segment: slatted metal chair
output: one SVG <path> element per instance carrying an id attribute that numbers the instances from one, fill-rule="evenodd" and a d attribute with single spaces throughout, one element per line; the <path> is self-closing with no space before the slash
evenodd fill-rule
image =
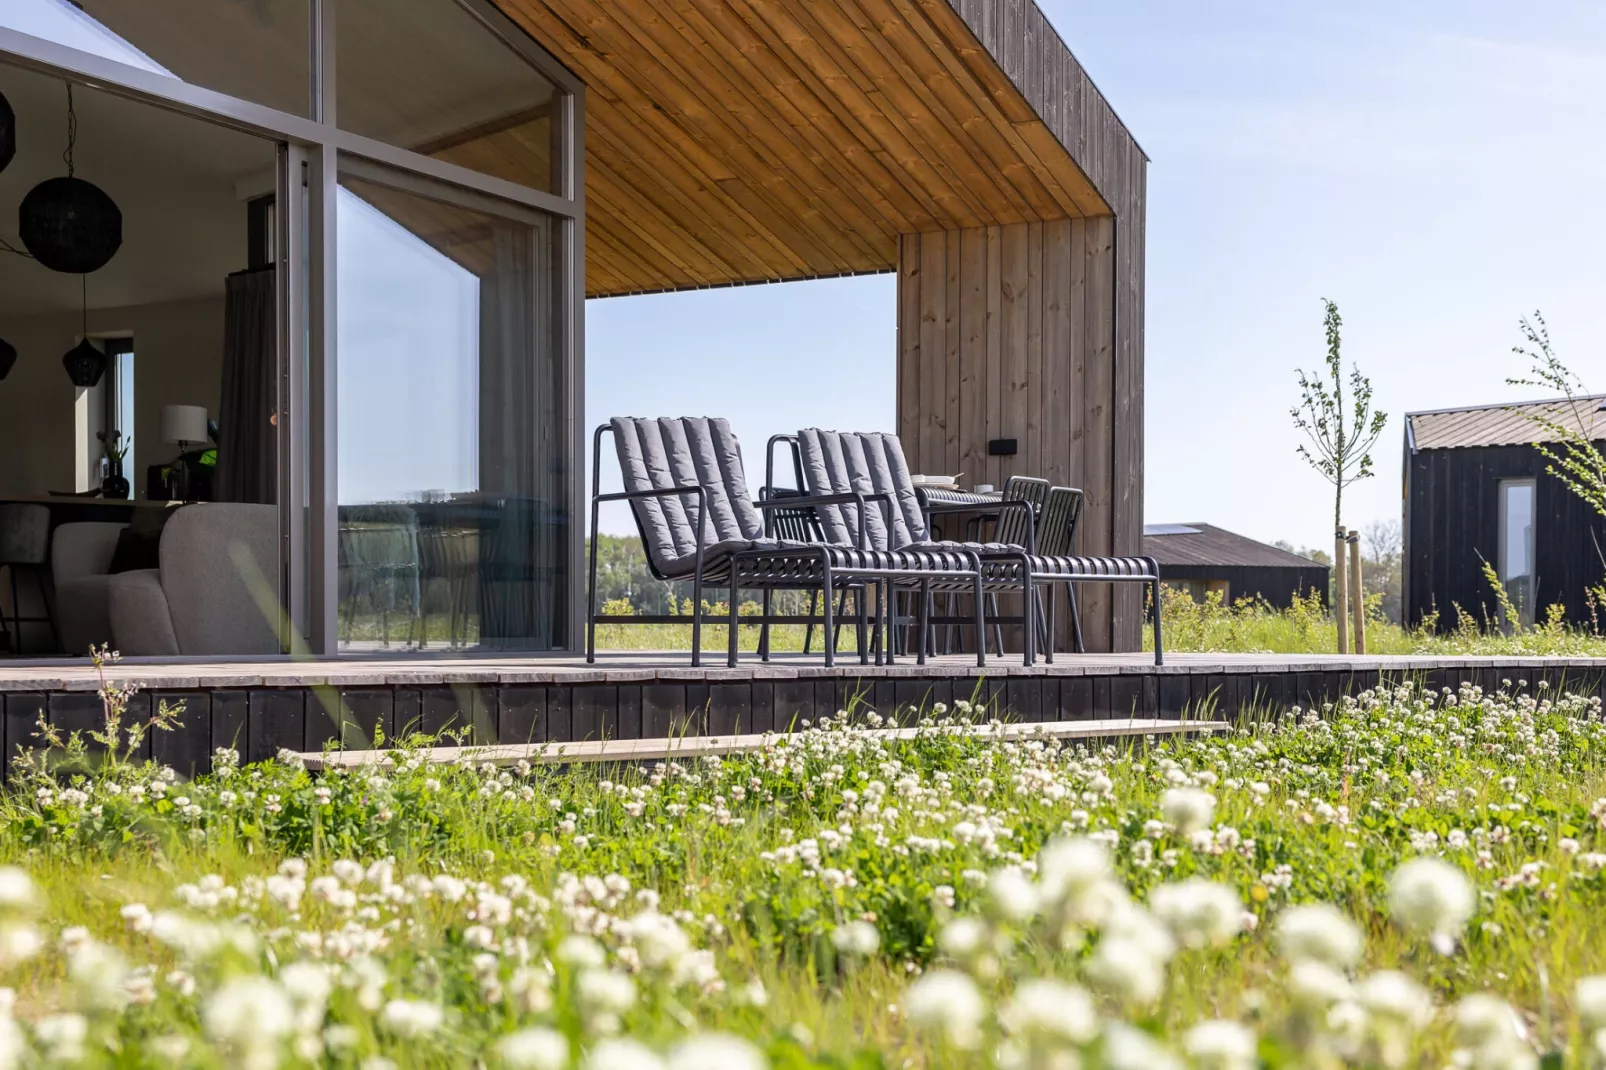
<path id="1" fill-rule="evenodd" d="M 979 555 L 963 549 L 899 551 L 871 546 L 866 527 L 877 513 L 870 503 L 886 505 L 885 496 L 854 491 L 754 502 L 748 492 L 739 444 L 727 420 L 706 418 L 617 418 L 596 428 L 593 438 L 593 482 L 587 620 L 587 659 L 596 660 L 596 624 L 680 623 L 681 618 L 598 614 L 596 601 L 597 537 L 600 505 L 609 502 L 629 502 L 651 571 L 659 580 L 691 580 L 693 587 L 691 664 L 701 664 L 702 596 L 704 585 L 728 586 L 728 663 L 736 665 L 740 591 L 813 590 L 822 593 L 824 633 L 833 635 L 834 598 L 840 586 L 881 589 L 885 583 L 962 583 L 976 593 L 979 619 L 982 592 Z M 842 537 L 816 543 L 775 538 L 763 515 L 784 508 L 843 508 L 852 507 L 858 520 Z M 612 434 L 626 490 L 602 495 L 600 488 L 602 435 Z M 867 662 L 867 604 L 861 597 L 858 612 L 860 662 Z M 835 644 L 826 644 L 825 664 L 834 665 Z M 985 666 L 985 652 L 978 653 L 978 666 Z M 768 624 L 767 613 L 757 623 Z"/>
<path id="2" fill-rule="evenodd" d="M 939 542 L 929 539 L 929 510 L 923 509 L 897 437 L 886 433 L 847 433 L 806 428 L 797 435 L 806 491 L 819 495 L 855 490 L 885 495 L 893 507 L 885 523 L 873 516 L 866 530 L 872 546 L 894 550 L 969 550 L 977 553 L 981 562 L 983 586 L 987 592 L 1020 592 L 1024 608 L 1023 663 L 1035 664 L 1038 632 L 1036 590 L 1043 585 L 1069 585 L 1082 582 L 1140 582 L 1152 590 L 1156 664 L 1163 664 L 1158 564 L 1150 557 L 1102 557 L 1042 554 L 1036 542 L 1036 511 L 1028 500 L 1017 506 L 1000 501 L 1001 513 L 1013 507 L 1023 514 L 1026 538 L 1022 543 Z M 846 505 L 820 509 L 826 533 L 853 519 Z M 1054 600 L 1048 599 L 1045 624 L 1050 641 L 1045 646 L 1045 658 L 1053 660 Z M 926 643 L 919 646 L 924 657 Z"/>
<path id="3" fill-rule="evenodd" d="M 1062 557 L 1074 555 L 1076 530 L 1082 511 L 1085 496 L 1083 490 L 1067 487 L 1053 487 L 1048 490 L 1039 518 L 1037 529 L 1039 553 L 1047 556 Z M 1074 584 L 1065 585 L 1070 616 L 1074 653 L 1084 653 L 1085 648 Z M 1054 638 L 1045 623 L 1043 631 L 1047 648 L 1051 651 Z M 1052 599 L 1054 590 L 1050 588 L 1047 596 Z"/>

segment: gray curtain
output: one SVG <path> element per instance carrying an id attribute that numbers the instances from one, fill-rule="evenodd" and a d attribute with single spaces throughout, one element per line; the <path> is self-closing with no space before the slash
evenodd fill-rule
<path id="1" fill-rule="evenodd" d="M 491 268 L 480 276 L 480 379 L 479 480 L 484 509 L 480 546 L 481 644 L 511 649 L 548 649 L 561 643 L 565 606 L 566 510 L 562 495 L 564 469 L 561 414 L 561 376 L 557 360 L 553 229 L 548 221 L 534 225 L 497 221 L 494 225 Z"/>
<path id="2" fill-rule="evenodd" d="M 221 501 L 272 504 L 276 501 L 277 468 L 276 429 L 271 422 L 276 402 L 277 341 L 276 268 L 231 274 L 226 281 L 225 332 L 215 497 Z"/>

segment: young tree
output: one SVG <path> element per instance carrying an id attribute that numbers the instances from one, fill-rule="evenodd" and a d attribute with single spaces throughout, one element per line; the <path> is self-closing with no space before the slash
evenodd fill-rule
<path id="1" fill-rule="evenodd" d="M 1349 395 L 1346 401 L 1346 378 L 1342 367 L 1340 330 L 1342 321 L 1336 304 L 1324 298 L 1327 348 L 1326 373 L 1297 371 L 1302 401 L 1290 411 L 1296 425 L 1311 441 L 1297 446 L 1297 452 L 1335 487 L 1334 528 L 1342 528 L 1342 500 L 1345 487 L 1374 474 L 1370 451 L 1386 425 L 1387 413 L 1372 410 L 1373 389 L 1369 379 L 1352 364 L 1347 378 Z"/>
<path id="2" fill-rule="evenodd" d="M 1372 410 L 1372 384 L 1352 363 L 1348 377 L 1348 399 L 1341 355 L 1341 318 L 1335 303 L 1324 298 L 1327 348 L 1326 374 L 1297 371 L 1302 401 L 1290 411 L 1295 423 L 1311 441 L 1297 446 L 1298 453 L 1335 487 L 1333 598 L 1338 653 L 1348 653 L 1347 624 L 1349 604 L 1346 552 L 1348 533 L 1342 523 L 1342 500 L 1345 487 L 1373 474 L 1370 450 L 1386 425 L 1386 413 Z"/>
<path id="3" fill-rule="evenodd" d="M 1583 382 L 1554 354 L 1544 317 L 1536 311 L 1532 321 L 1525 318 L 1519 322 L 1526 344 L 1513 347 L 1513 352 L 1531 361 L 1530 378 L 1509 378 L 1508 384 L 1547 389 L 1563 396 L 1552 409 L 1525 408 L 1522 412 L 1548 440 L 1534 443 L 1548 463 L 1547 472 L 1562 481 L 1571 491 L 1602 515 L 1606 517 L 1606 457 L 1593 441 L 1606 434 L 1606 423 L 1596 418 L 1601 404 L 1589 396 Z"/>

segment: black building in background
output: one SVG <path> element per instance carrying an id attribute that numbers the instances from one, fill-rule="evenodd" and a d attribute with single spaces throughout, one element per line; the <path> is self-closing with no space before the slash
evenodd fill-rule
<path id="1" fill-rule="evenodd" d="M 1197 602 L 1218 591 L 1224 605 L 1242 598 L 1261 598 L 1275 607 L 1288 608 L 1295 593 L 1307 597 L 1315 591 L 1326 605 L 1329 591 L 1329 567 L 1289 552 L 1204 523 L 1145 525 L 1142 551 L 1159 561 L 1162 579 L 1170 586 L 1189 592 Z"/>
<path id="2" fill-rule="evenodd" d="M 1603 583 L 1606 520 L 1547 471 L 1550 464 L 1533 443 L 1552 439 L 1532 418 L 1536 413 L 1584 431 L 1600 449 L 1606 439 L 1606 396 L 1410 413 L 1405 420 L 1403 606 L 1407 625 L 1416 626 L 1436 613 L 1440 629 L 1455 627 L 1458 606 L 1482 622 L 1498 620 L 1498 599 L 1483 571 L 1484 561 L 1493 566 L 1525 622 L 1544 618 L 1548 605 L 1563 604 L 1569 623 L 1589 624 L 1586 590 Z"/>

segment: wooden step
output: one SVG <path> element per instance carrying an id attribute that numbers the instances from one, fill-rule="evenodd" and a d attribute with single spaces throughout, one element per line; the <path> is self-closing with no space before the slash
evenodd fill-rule
<path id="1" fill-rule="evenodd" d="M 733 755 L 760 750 L 787 734 L 768 733 L 623 740 L 606 740 L 429 748 L 423 754 L 428 764 L 453 764 L 464 760 L 501 765 L 612 762 L 640 762 Z M 1230 722 L 1217 720 L 1112 719 L 976 725 L 968 728 L 942 730 L 981 739 L 1024 740 L 1039 738 L 1066 741 L 1089 741 L 1151 735 L 1209 734 L 1231 730 Z M 309 770 L 393 766 L 395 750 L 339 750 L 299 754 Z M 910 740 L 938 729 L 907 727 L 863 730 L 870 736 L 882 740 Z"/>

